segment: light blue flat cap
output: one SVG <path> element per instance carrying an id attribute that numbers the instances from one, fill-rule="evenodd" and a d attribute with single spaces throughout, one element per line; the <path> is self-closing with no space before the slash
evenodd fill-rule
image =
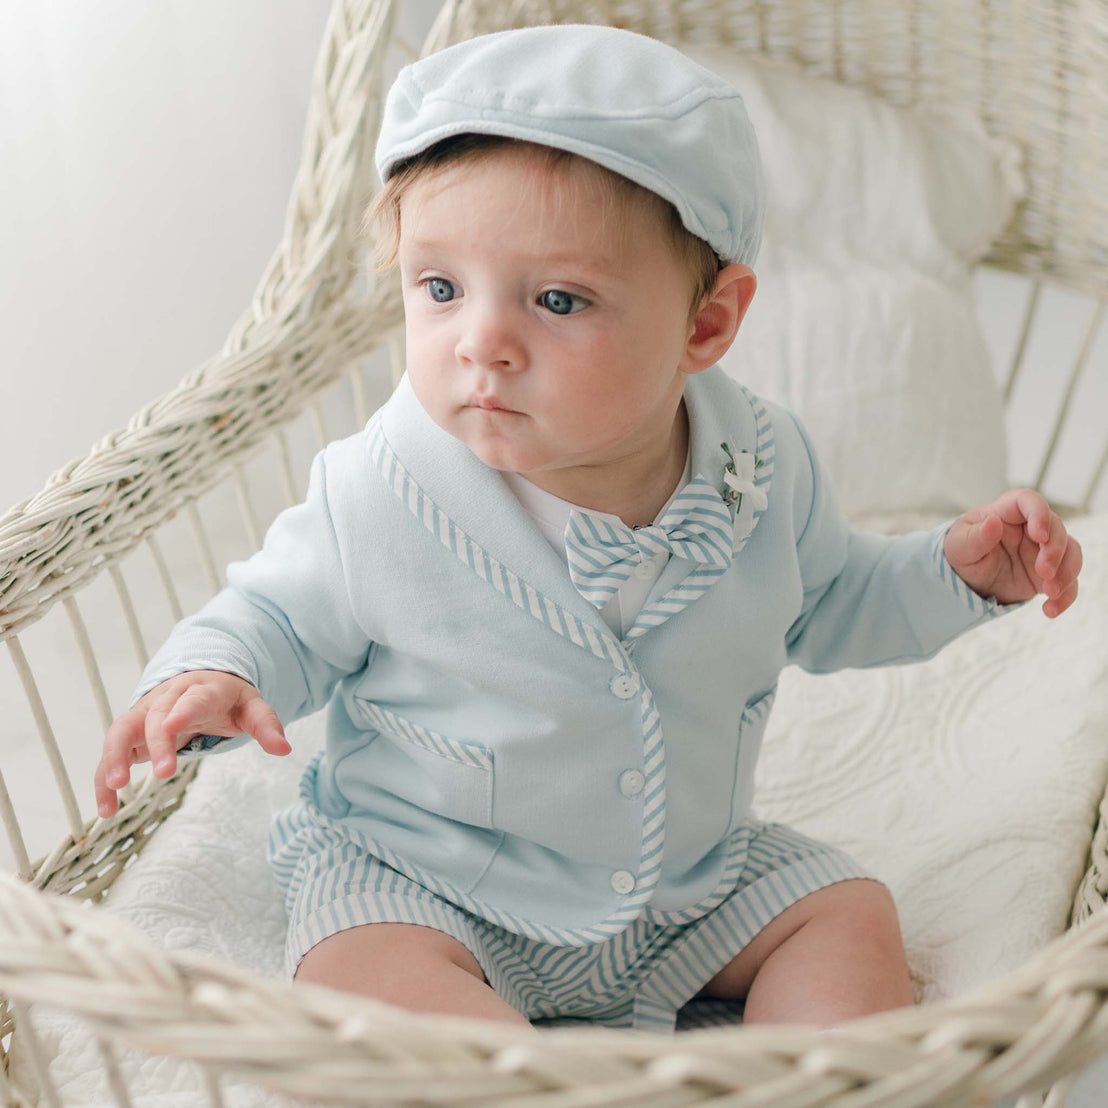
<path id="1" fill-rule="evenodd" d="M 498 32 L 465 41 L 402 68 L 387 97 L 376 150 L 376 166 L 383 182 L 397 163 L 448 137 L 464 133 L 500 135 L 572 151 L 634 181 L 673 202 L 687 230 L 707 241 L 726 262 L 753 263 L 760 245 L 765 214 L 765 186 L 756 138 L 739 93 L 728 83 L 664 43 L 636 33 L 605 26 L 567 24 Z"/>

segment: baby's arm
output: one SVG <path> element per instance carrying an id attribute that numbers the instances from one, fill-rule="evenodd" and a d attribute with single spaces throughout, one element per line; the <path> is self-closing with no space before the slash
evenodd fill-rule
<path id="1" fill-rule="evenodd" d="M 117 790 L 128 783 L 131 765 L 152 761 L 154 776 L 167 778 L 176 771 L 177 751 L 198 733 L 232 736 L 247 732 L 269 753 L 282 756 L 291 750 L 278 717 L 253 686 L 233 674 L 215 671 L 186 672 L 159 684 L 113 722 L 105 738 L 102 757 L 94 776 L 96 800 L 100 818 L 109 818 L 117 809 Z"/>
<path id="2" fill-rule="evenodd" d="M 1006 603 L 1025 602 L 1041 592 L 1047 596 L 1042 611 L 1052 619 L 1068 608 L 1076 599 L 1082 559 L 1080 544 L 1067 533 L 1064 523 L 1039 493 L 1027 488 L 1009 491 L 993 503 L 972 509 L 951 526 L 944 539 L 944 550 L 951 567 L 977 594 Z"/>
<path id="3" fill-rule="evenodd" d="M 790 456 L 794 448 L 800 461 L 795 488 L 798 562 L 803 586 L 801 611 L 785 638 L 789 660 L 814 673 L 927 659 L 967 629 L 1002 612 L 1010 602 L 1026 599 L 1029 594 L 1003 589 L 977 589 L 978 578 L 956 570 L 946 555 L 950 542 L 954 542 L 956 558 L 966 536 L 967 516 L 953 526 L 947 522 L 935 529 L 891 536 L 853 530 L 839 507 L 833 484 L 796 417 L 787 423 L 782 419 L 779 436 Z M 984 533 L 993 541 L 994 523 Z M 1055 543 L 1049 558 L 1058 557 Z M 1070 568 L 1079 551 L 1070 554 Z"/>
<path id="4" fill-rule="evenodd" d="M 227 587 L 195 614 L 179 622 L 146 667 L 128 709 L 110 727 L 96 778 L 97 806 L 106 801 L 114 812 L 115 800 L 107 790 L 121 787 L 131 764 L 154 755 L 156 776 L 159 756 L 168 754 L 174 763 L 178 752 L 196 734 L 237 735 L 246 729 L 269 752 L 279 752 L 284 741 L 281 723 L 288 723 L 325 705 L 339 679 L 364 667 L 372 643 L 355 617 L 346 586 L 345 563 L 354 544 L 336 522 L 330 501 L 329 483 L 358 482 L 361 470 L 343 465 L 343 449 L 361 455 L 359 442 L 334 444 L 314 459 L 306 501 L 280 514 L 268 531 L 262 549 L 247 561 L 229 566 Z M 245 738 L 221 743 L 215 750 L 231 749 Z M 333 458 L 336 475 L 331 479 L 326 466 Z M 167 720 L 181 729 L 165 735 Z M 207 723 L 209 716 L 224 722 L 222 728 Z M 199 682 L 202 691 L 181 695 Z M 206 707 L 202 697 L 214 697 L 212 707 Z"/>

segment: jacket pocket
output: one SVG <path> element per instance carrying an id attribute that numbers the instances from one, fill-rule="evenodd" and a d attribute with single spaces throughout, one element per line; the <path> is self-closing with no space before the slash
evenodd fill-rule
<path id="1" fill-rule="evenodd" d="M 476 827 L 492 828 L 493 777 L 493 752 L 482 744 L 450 738 L 387 710 L 374 702 L 355 697 L 367 721 L 379 732 L 367 751 L 362 768 L 373 784 L 433 814 Z"/>
<path id="2" fill-rule="evenodd" d="M 754 790 L 754 771 L 761 749 L 766 727 L 777 690 L 776 683 L 770 690 L 752 699 L 746 704 L 739 723 L 730 819 L 728 825 L 728 832 L 733 831 L 737 826 L 748 818 Z"/>

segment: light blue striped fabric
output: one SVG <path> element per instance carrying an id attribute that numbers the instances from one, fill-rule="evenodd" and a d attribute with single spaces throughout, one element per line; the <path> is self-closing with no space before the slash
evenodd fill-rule
<path id="1" fill-rule="evenodd" d="M 438 755 L 463 764 L 486 770 L 492 770 L 492 758 L 487 748 L 475 743 L 466 743 L 451 739 L 388 710 L 373 702 L 363 701 L 363 710 L 369 721 L 379 728 L 402 735 L 409 741 Z"/>
<path id="2" fill-rule="evenodd" d="M 703 566 L 714 567 L 722 572 L 732 563 L 733 521 L 731 513 L 716 488 L 698 473 L 681 491 L 657 524 L 633 529 L 621 522 L 604 519 L 590 512 L 576 508 L 571 511 L 564 535 L 570 575 L 581 596 L 601 610 L 643 559 L 670 553 Z"/>
<path id="3" fill-rule="evenodd" d="M 692 998 L 777 915 L 811 892 L 843 880 L 873 877 L 844 853 L 782 825 L 748 819 L 743 827 L 745 863 L 734 888 L 713 911 L 689 923 L 658 924 L 644 915 L 615 937 L 585 946 L 562 946 L 523 936 L 454 905 L 357 846 L 349 837 L 319 821 L 306 805 L 298 805 L 281 813 L 271 831 L 268 857 L 283 891 L 290 920 L 286 950 L 286 973 L 291 979 L 304 953 L 328 936 L 352 927 L 377 922 L 408 923 L 431 927 L 454 937 L 475 955 L 493 991 L 535 1023 L 549 1026 L 582 1020 L 611 1027 L 661 1033 L 741 1019 L 741 1004 Z"/>

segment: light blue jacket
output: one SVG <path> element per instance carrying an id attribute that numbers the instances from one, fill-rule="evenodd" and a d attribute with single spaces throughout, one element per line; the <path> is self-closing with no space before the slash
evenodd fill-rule
<path id="1" fill-rule="evenodd" d="M 757 453 L 767 508 L 755 513 L 750 495 L 737 513 L 734 563 L 723 572 L 671 557 L 628 637 L 621 643 L 575 589 L 561 560 L 499 476 L 428 418 L 406 380 L 362 432 L 330 445 L 314 461 L 307 500 L 276 519 L 260 552 L 228 569 L 229 587 L 177 628 L 150 664 L 135 697 L 184 669 L 215 668 L 235 672 L 256 685 L 284 723 L 328 705 L 326 749 L 305 775 L 300 794 L 315 815 L 452 901 L 521 933 L 571 945 L 602 940 L 644 913 L 658 923 L 694 920 L 722 901 L 739 877 L 756 760 L 780 671 L 790 661 L 814 673 L 927 658 L 960 632 L 1001 609 L 968 589 L 944 561 L 941 529 L 892 538 L 851 531 L 803 430 L 787 411 L 749 395 L 715 366 L 687 382 L 692 468 L 725 492 L 723 444 Z"/>

